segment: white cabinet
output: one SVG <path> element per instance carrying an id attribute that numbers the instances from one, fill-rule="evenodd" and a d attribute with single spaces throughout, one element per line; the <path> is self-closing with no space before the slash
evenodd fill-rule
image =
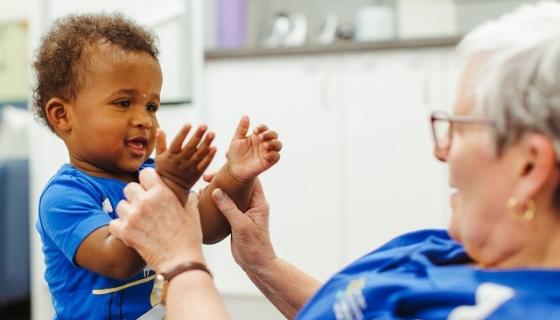
<path id="1" fill-rule="evenodd" d="M 343 220 L 345 224 L 344 240 L 346 244 L 345 260 L 349 262 L 400 234 L 419 228 L 441 227 L 445 225 L 445 168 L 435 160 L 432 154 L 433 147 L 429 122 L 429 112 L 444 106 L 445 74 L 444 69 L 446 58 L 444 50 L 416 50 L 412 51 L 390 51 L 360 55 L 351 55 L 343 58 L 343 94 L 344 108 L 345 163 L 342 169 L 345 180 Z"/>
<path id="2" fill-rule="evenodd" d="M 284 145 L 280 163 L 262 176 L 271 207 L 271 221 L 272 237 L 278 254 L 323 280 L 344 265 L 401 233 L 421 228 L 445 226 L 448 214 L 446 168 L 433 158 L 428 115 L 433 109 L 447 109 L 454 89 L 454 55 L 450 49 L 444 49 L 391 50 L 362 54 L 347 54 L 274 58 L 217 60 L 207 62 L 205 69 L 205 111 L 210 127 L 217 132 L 217 145 L 223 148 L 214 165 L 216 169 L 223 161 L 223 154 L 236 122 L 242 114 L 251 115 L 254 124 L 264 122 L 279 132 Z M 257 292 L 232 260 L 228 242 L 206 248 L 206 255 L 216 275 L 216 282 L 222 292 L 229 294 L 249 294 Z"/>
<path id="3" fill-rule="evenodd" d="M 334 58 L 291 58 L 225 61 L 209 63 L 205 71 L 206 79 L 205 110 L 209 125 L 217 134 L 216 145 L 222 148 L 213 164 L 216 168 L 224 163 L 223 154 L 228 145 L 238 119 L 244 114 L 250 114 L 253 126 L 263 122 L 278 132 L 284 145 L 280 162 L 262 177 L 267 197 L 271 205 L 271 233 L 278 255 L 290 260 L 321 279 L 325 279 L 339 266 L 341 255 L 341 217 L 339 213 L 342 207 L 340 194 L 342 178 L 340 170 L 341 164 L 341 111 L 339 101 L 339 60 Z M 256 290 L 230 258 L 229 242 L 207 247 L 206 256 L 216 276 L 216 283 L 222 292 L 234 294 L 256 293 Z"/>

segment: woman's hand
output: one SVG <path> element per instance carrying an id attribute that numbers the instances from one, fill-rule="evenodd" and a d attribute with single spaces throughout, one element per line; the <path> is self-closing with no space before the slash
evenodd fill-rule
<path id="1" fill-rule="evenodd" d="M 119 218 L 112 221 L 109 226 L 111 234 L 120 239 L 127 245 L 136 249 L 150 267 L 159 272 L 164 272 L 185 261 L 193 261 L 204 262 L 201 245 L 202 237 L 198 207 L 198 196 L 194 193 L 190 193 L 186 207 L 182 207 L 178 200 L 172 192 L 153 169 L 148 168 L 141 171 L 139 179 L 140 183 L 129 183 L 124 190 L 126 200 L 122 200 L 116 208 Z"/>
<path id="2" fill-rule="evenodd" d="M 212 197 L 216 205 L 221 211 L 230 223 L 232 231 L 232 242 L 231 247 L 233 256 L 237 264 L 241 266 L 245 271 L 249 271 L 258 270 L 276 258 L 269 234 L 269 207 L 260 181 L 257 178 L 251 199 L 248 210 L 244 213 L 240 211 L 232 200 L 223 192 L 219 189 L 213 190 Z"/>
<path id="3" fill-rule="evenodd" d="M 232 238 L 231 247 L 234 258 L 251 280 L 267 298 L 288 319 L 294 319 L 297 313 L 316 291 L 321 287 L 321 283 L 314 278 L 282 259 L 277 257 L 272 246 L 269 233 L 269 207 L 264 194 L 262 186 L 257 178 L 248 210 L 244 213 L 239 210 L 231 199 L 219 189 L 215 189 L 212 194 L 213 201 L 230 223 L 232 231 Z"/>

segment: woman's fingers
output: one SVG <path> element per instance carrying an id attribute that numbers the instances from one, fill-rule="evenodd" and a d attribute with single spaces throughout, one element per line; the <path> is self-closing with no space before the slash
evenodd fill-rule
<path id="1" fill-rule="evenodd" d="M 232 228 L 232 230 L 237 230 L 243 226 L 247 221 L 245 220 L 249 218 L 241 212 L 231 198 L 220 189 L 218 188 L 213 191 L 211 195 L 214 202 L 219 209 L 224 215 L 228 221 Z"/>
<path id="2" fill-rule="evenodd" d="M 125 186 L 124 191 L 123 190 L 126 199 L 131 202 L 134 201 L 139 198 L 142 193 L 145 192 L 144 188 L 138 183 L 132 182 Z M 147 169 L 142 170 L 143 171 Z"/>
<path id="3" fill-rule="evenodd" d="M 258 177 L 255 181 L 254 186 L 253 193 L 251 198 L 250 207 L 264 207 L 268 206 L 268 202 L 264 193 L 264 190 L 261 183 L 259 178 Z"/>
<path id="4" fill-rule="evenodd" d="M 160 185 L 164 184 L 164 183 L 161 178 L 157 173 L 155 169 L 151 168 L 146 168 L 141 171 L 139 175 L 139 182 L 142 187 L 146 190 L 148 190 L 158 185 Z"/>
<path id="5" fill-rule="evenodd" d="M 214 176 L 215 176 L 215 172 L 211 173 L 207 173 L 203 174 L 203 180 L 206 182 L 210 183 Z"/>

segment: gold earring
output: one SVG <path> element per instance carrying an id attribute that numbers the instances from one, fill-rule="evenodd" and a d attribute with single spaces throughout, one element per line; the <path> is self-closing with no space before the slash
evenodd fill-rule
<path id="1" fill-rule="evenodd" d="M 526 206 L 527 207 L 525 211 L 521 214 L 518 213 L 516 209 L 517 205 L 519 204 L 519 200 L 514 197 L 512 197 L 508 200 L 507 205 L 507 209 L 509 213 L 517 219 L 521 218 L 521 219 L 525 221 L 529 221 L 533 219 L 536 213 L 536 206 L 534 201 L 530 199 L 527 201 Z"/>

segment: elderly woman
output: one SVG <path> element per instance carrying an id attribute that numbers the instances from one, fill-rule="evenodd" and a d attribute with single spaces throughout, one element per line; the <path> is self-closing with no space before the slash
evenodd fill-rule
<path id="1" fill-rule="evenodd" d="M 451 197 L 452 217 L 448 231 L 426 230 L 403 235 L 359 259 L 335 275 L 324 285 L 275 255 L 268 233 L 268 207 L 260 184 L 256 185 L 249 211 L 242 214 L 221 190 L 214 190 L 213 199 L 232 225 L 232 249 L 235 260 L 263 293 L 287 318 L 316 319 L 560 319 L 560 170 L 558 164 L 560 149 L 560 5 L 551 1 L 523 7 L 473 31 L 458 46 L 465 60 L 452 115 L 440 112 L 432 114 L 436 158 L 449 164 L 449 184 L 455 191 Z M 141 185 L 132 184 L 127 187 L 128 202 L 123 202 L 117 210 L 122 218 L 112 222 L 111 231 L 140 252 L 148 264 L 168 280 L 167 309 L 169 319 L 226 319 L 227 314 L 205 266 L 200 246 L 201 242 L 194 195 L 185 211 L 153 171 L 144 170 L 140 176 Z"/>

